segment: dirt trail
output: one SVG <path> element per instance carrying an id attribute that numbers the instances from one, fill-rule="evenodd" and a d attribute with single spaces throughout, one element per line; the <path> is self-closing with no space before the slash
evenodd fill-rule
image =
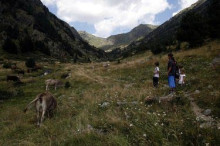
<path id="1" fill-rule="evenodd" d="M 220 122 L 218 121 L 217 121 L 210 116 L 207 116 L 202 113 L 205 110 L 201 108 L 195 103 L 194 99 L 188 96 L 187 97 L 190 101 L 191 106 L 192 110 L 196 116 L 197 121 L 202 121 L 201 125 L 200 123 L 200 128 L 206 128 L 211 127 L 215 126 L 213 127 L 217 126 L 218 129 L 220 129 Z"/>

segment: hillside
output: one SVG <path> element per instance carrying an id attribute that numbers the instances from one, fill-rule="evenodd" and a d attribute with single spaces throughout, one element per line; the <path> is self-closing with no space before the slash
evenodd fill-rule
<path id="1" fill-rule="evenodd" d="M 113 45 L 113 43 L 104 38 L 98 37 L 95 36 L 84 31 L 79 31 L 80 36 L 91 45 L 96 47 L 98 48 L 102 48 L 104 46 L 109 45 Z"/>
<path id="2" fill-rule="evenodd" d="M 53 58 L 62 59 L 72 59 L 76 62 L 77 61 L 84 62 L 90 60 L 94 60 L 105 59 L 105 53 L 102 51 L 90 46 L 87 42 L 83 41 L 83 40 L 75 29 L 71 27 L 65 22 L 57 18 L 56 16 L 49 12 L 47 8 L 42 4 L 40 0 L 0 0 L 0 21 L 1 19 L 0 28 L 0 45 L 1 55 L 6 57 L 11 55 L 9 54 L 16 54 L 13 56 L 31 56 L 43 54 L 45 59 L 45 56 L 49 56 Z"/>
<path id="3" fill-rule="evenodd" d="M 220 126 L 219 122 L 220 108 L 220 88 L 219 84 L 220 76 L 220 68 L 213 69 L 211 65 L 215 59 L 219 59 L 219 51 L 220 41 L 214 41 L 192 50 L 187 50 L 173 53 L 178 63 L 184 66 L 186 75 L 186 84 L 183 86 L 178 86 L 176 90 L 176 94 L 169 95 L 169 89 L 167 86 L 167 54 L 153 55 L 150 51 L 131 57 L 121 60 L 121 62 L 112 62 L 109 67 L 103 67 L 104 63 L 89 63 L 82 64 L 60 63 L 49 64 L 48 62 L 36 62 L 40 65 L 51 71 L 48 75 L 43 76 L 44 70 L 31 73 L 27 73 L 21 78 L 22 84 L 18 84 L 11 82 L 6 82 L 6 75 L 15 74 L 11 70 L 0 67 L 0 145 L 95 145 L 99 146 L 106 145 L 178 145 L 182 146 L 189 145 L 210 145 L 217 146 L 220 142 Z M 70 87 L 58 87 L 56 91 L 52 86 L 49 91 L 54 95 L 58 103 L 57 109 L 51 118 L 46 117 L 41 127 L 36 127 L 36 114 L 33 108 L 24 115 L 23 110 L 27 104 L 33 100 L 36 95 L 45 91 L 45 80 L 50 78 L 55 78 L 60 80 L 65 83 L 70 82 Z M 160 79 L 158 88 L 153 88 L 152 79 L 155 61 L 160 61 Z M 17 66 L 25 69 L 23 61 L 11 60 L 1 60 L 1 62 L 11 61 L 13 63 L 17 63 Z M 62 74 L 71 73 L 70 77 L 66 79 L 62 78 Z M 206 109 L 212 112 L 205 116 L 204 113 Z M 170 100 L 164 101 L 165 98 L 170 98 Z"/>
<path id="4" fill-rule="evenodd" d="M 194 21 L 193 23 L 194 19 L 189 20 L 186 25 L 194 25 L 191 30 L 190 30 L 184 34 L 188 36 L 188 37 L 195 36 L 194 40 L 195 40 L 196 43 L 196 39 L 203 35 L 200 31 L 206 32 L 208 29 L 205 23 L 201 22 L 206 20 L 208 21 L 212 14 L 212 12 L 210 12 L 211 6 L 215 11 L 218 7 L 219 9 L 219 1 L 213 0 L 199 0 L 198 2 L 194 4 L 190 7 L 183 10 L 178 14 L 173 17 L 157 28 L 142 39 L 134 42 L 132 43 L 122 51 L 116 50 L 115 50 L 109 55 L 113 58 L 117 58 L 130 56 L 130 55 L 145 51 L 146 50 L 150 50 L 154 52 L 155 53 L 168 52 L 178 50 L 180 44 L 177 40 L 177 34 L 181 27 L 181 26 L 184 27 L 182 22 L 183 18 L 187 15 L 190 17 L 191 14 L 195 15 L 199 21 L 199 22 Z M 212 23 L 210 28 L 214 30 L 218 30 L 218 31 L 212 31 L 215 32 L 219 32 L 219 23 L 214 22 L 216 23 Z M 211 39 L 209 38 L 203 37 L 205 38 L 203 39 Z M 182 32 L 183 30 L 187 28 L 182 28 Z M 199 29 L 201 29 L 197 32 L 195 32 Z M 215 17 L 214 19 L 218 21 Z M 216 13 L 220 13 L 218 12 L 213 12 Z M 210 34 L 210 32 L 207 33 Z"/>
<path id="5" fill-rule="evenodd" d="M 103 38 L 97 37 L 86 32 L 79 32 L 82 38 L 88 42 L 89 44 L 107 51 L 109 51 L 116 48 L 120 48 L 122 49 L 128 46 L 131 42 L 136 41 L 142 38 L 143 38 L 151 32 L 159 26 L 157 26 L 146 24 L 141 24 L 130 31 L 130 32 L 122 34 L 114 35 L 111 36 L 105 39 L 106 38 Z"/>
<path id="6" fill-rule="evenodd" d="M 115 47 L 113 48 L 124 48 L 126 47 L 131 43 L 145 37 L 146 36 L 151 32 L 157 28 L 159 26 L 156 26 L 148 24 L 142 24 L 138 26 L 131 30 L 130 32 L 122 34 L 114 35 L 107 38 L 107 40 L 113 43 L 114 44 L 111 48 Z M 105 46 L 107 47 L 103 47 L 105 48 L 109 48 L 111 46 Z"/>

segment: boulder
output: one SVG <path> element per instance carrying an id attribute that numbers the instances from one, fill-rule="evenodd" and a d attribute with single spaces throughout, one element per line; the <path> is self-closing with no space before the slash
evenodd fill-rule
<path id="1" fill-rule="evenodd" d="M 110 103 L 109 102 L 105 102 L 103 103 L 102 103 L 100 107 L 104 108 L 108 106 Z"/>
<path id="2" fill-rule="evenodd" d="M 149 104 L 147 105 L 155 103 L 157 101 L 155 97 L 146 97 L 144 100 L 145 104 Z"/>
<path id="3" fill-rule="evenodd" d="M 209 116 L 211 113 L 212 112 L 211 109 L 207 109 L 202 113 L 206 116 Z"/>
<path id="4" fill-rule="evenodd" d="M 201 91 L 197 90 L 196 89 L 195 94 L 199 94 L 200 92 Z"/>

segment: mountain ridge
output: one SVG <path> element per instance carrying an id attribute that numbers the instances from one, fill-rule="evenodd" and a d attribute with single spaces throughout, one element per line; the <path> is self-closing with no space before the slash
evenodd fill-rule
<path id="1" fill-rule="evenodd" d="M 48 55 L 54 58 L 62 59 L 66 58 L 81 62 L 86 62 L 90 60 L 97 60 L 101 59 L 106 58 L 104 51 L 95 48 L 91 46 L 81 38 L 76 29 L 70 26 L 70 25 L 56 17 L 54 14 L 50 13 L 47 7 L 43 5 L 42 1 L 36 0 L 15 0 L 17 1 L 9 0 L 2 0 L 0 3 L 0 18 L 1 22 L 0 27 L 0 36 L 1 40 L 0 43 L 0 47 L 6 52 L 13 54 L 17 54 L 22 56 L 23 54 L 30 53 L 36 54 L 36 52 L 40 52 L 41 54 Z M 9 50 L 7 47 L 10 43 L 15 47 Z M 5 42 L 9 42 L 8 44 Z"/>
<path id="2" fill-rule="evenodd" d="M 190 7 L 183 10 L 158 27 L 153 31 L 151 32 L 142 39 L 137 41 L 132 42 L 130 45 L 123 50 L 117 50 L 119 49 L 114 50 L 111 52 L 110 53 L 111 58 L 117 58 L 130 56 L 143 51 L 148 50 L 152 50 L 152 48 L 157 49 L 163 44 L 165 45 L 168 44 L 173 44 L 177 40 L 176 35 L 177 32 L 180 27 L 182 18 L 189 12 L 194 12 L 199 15 L 203 15 L 206 16 L 207 14 L 207 10 L 210 4 L 210 1 L 206 0 L 199 0 L 199 1 L 192 5 Z M 162 49 L 166 49 L 164 48 L 159 48 Z"/>
<path id="3" fill-rule="evenodd" d="M 141 38 L 145 36 L 151 32 L 158 27 L 158 26 L 147 24 L 141 24 L 134 28 L 130 31 L 129 32 L 115 35 L 112 35 L 107 38 L 95 37 L 97 36 L 92 35 L 87 32 L 85 34 L 85 31 L 79 31 L 80 34 L 82 38 L 92 45 L 93 45 L 96 47 L 100 48 L 104 50 L 111 50 L 115 48 L 123 48 L 127 46 L 132 42 Z M 96 43 L 99 42 L 99 44 Z"/>

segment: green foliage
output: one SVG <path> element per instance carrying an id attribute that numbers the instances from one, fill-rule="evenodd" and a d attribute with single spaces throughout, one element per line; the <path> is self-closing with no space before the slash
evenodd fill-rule
<path id="1" fill-rule="evenodd" d="M 33 58 L 29 58 L 25 63 L 26 67 L 30 68 L 34 68 L 36 65 L 35 60 Z"/>
<path id="2" fill-rule="evenodd" d="M 208 31 L 208 26 L 206 20 L 201 16 L 193 12 L 188 12 L 182 19 L 180 27 L 177 33 L 177 39 L 180 41 L 184 42 L 189 42 L 190 46 L 193 47 L 200 45 L 205 41 L 203 40 L 207 37 Z"/>
<path id="3" fill-rule="evenodd" d="M 44 43 L 40 41 L 36 41 L 35 44 L 35 48 L 46 55 L 50 56 L 51 55 L 50 50 Z"/>
<path id="4" fill-rule="evenodd" d="M 18 52 L 16 44 L 9 38 L 7 38 L 4 43 L 3 46 L 3 50 L 4 50 L 9 53 L 13 54 L 17 54 Z"/>
<path id="5" fill-rule="evenodd" d="M 182 42 L 189 42 L 191 48 L 192 47 L 198 46 L 202 44 L 203 44 L 204 40 L 209 37 L 214 38 L 219 38 L 220 32 L 220 22 L 219 18 L 220 12 L 220 2 L 217 0 L 210 0 L 210 5 L 207 11 L 207 15 L 200 15 L 195 12 L 189 12 L 182 18 L 181 25 L 176 35 L 177 35 L 177 39 Z"/>
<path id="6" fill-rule="evenodd" d="M 208 9 L 209 18 L 208 22 L 210 33 L 210 37 L 215 38 L 219 38 L 220 36 L 220 18 L 219 20 L 220 12 L 220 1 L 218 0 L 211 0 L 211 4 L 209 10 Z"/>
<path id="7" fill-rule="evenodd" d="M 65 88 L 67 89 L 71 87 L 70 81 L 69 83 L 68 80 L 65 84 Z"/>
<path id="8" fill-rule="evenodd" d="M 9 99 L 12 97 L 13 97 L 13 93 L 11 92 L 0 89 L 0 100 L 4 100 Z"/>
<path id="9" fill-rule="evenodd" d="M 4 62 L 6 63 L 3 63 L 3 68 L 7 68 L 5 69 L 11 68 L 12 64 L 13 63 L 8 62 Z"/>
<path id="10" fill-rule="evenodd" d="M 156 43 L 150 46 L 150 47 L 153 54 L 158 54 L 164 51 L 166 51 L 166 46 L 162 44 L 156 44 Z"/>
<path id="11" fill-rule="evenodd" d="M 58 33 L 57 31 L 51 23 L 48 18 L 44 13 L 39 13 L 35 15 L 35 18 L 34 29 L 36 29 L 46 34 L 55 40 L 60 40 L 61 38 L 61 37 Z"/>
<path id="12" fill-rule="evenodd" d="M 13 26 L 9 25 L 10 26 L 6 26 L 5 31 L 7 32 L 7 36 L 8 36 L 13 39 L 17 39 L 19 35 L 19 29 L 17 25 Z"/>
<path id="13" fill-rule="evenodd" d="M 27 35 L 27 37 L 26 35 L 24 39 L 20 41 L 20 46 L 22 54 L 23 53 L 30 52 L 34 50 L 34 45 L 30 37 L 30 36 Z"/>

